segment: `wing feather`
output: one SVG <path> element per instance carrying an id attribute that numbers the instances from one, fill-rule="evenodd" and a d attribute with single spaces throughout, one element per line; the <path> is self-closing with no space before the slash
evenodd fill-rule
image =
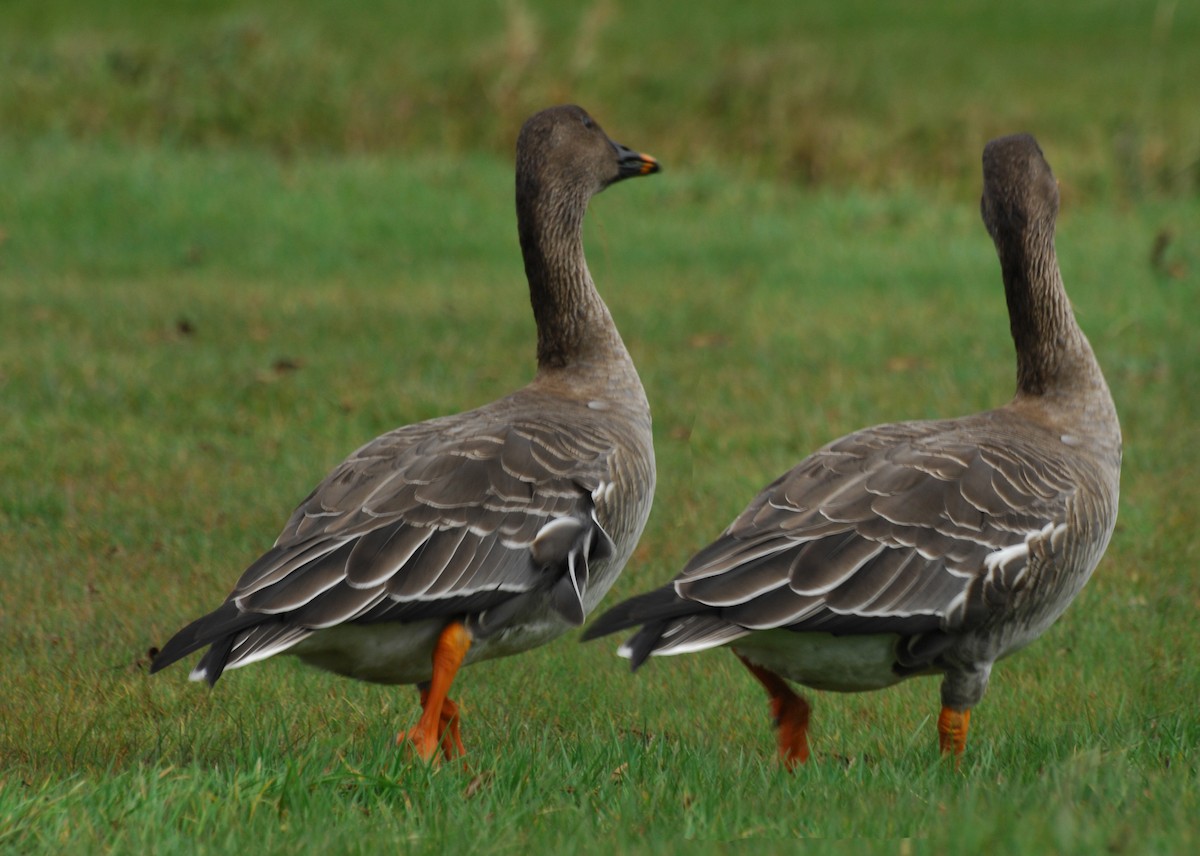
<path id="1" fill-rule="evenodd" d="M 851 434 L 814 453 L 763 490 L 716 541 L 697 553 L 673 582 L 673 597 L 660 596 L 635 614 L 644 627 L 628 650 L 643 655 L 696 649 L 707 638 L 718 644 L 742 631 L 777 628 L 838 633 L 939 633 L 963 630 L 1002 608 L 1024 570 L 1028 549 L 1017 547 L 1063 518 L 1074 491 L 1069 475 L 1046 456 L 1044 442 L 1021 443 L 1022 428 L 989 424 L 1004 417 L 984 414 L 975 419 L 887 424 Z M 631 612 L 598 621 L 603 633 L 633 625 Z M 991 430 L 1003 432 L 1004 444 L 985 442 Z M 987 560 L 1005 549 L 1013 550 L 1003 562 Z"/>
<path id="2" fill-rule="evenodd" d="M 344 579 L 349 585 L 361 589 L 374 589 L 409 563 L 417 552 L 423 548 L 433 534 L 433 530 L 425 527 L 406 526 L 401 523 L 392 523 L 366 532 L 355 541 L 348 555 L 344 569 Z M 413 563 L 419 567 L 423 563 Z"/>
<path id="3" fill-rule="evenodd" d="M 214 681 L 223 670 L 289 647 L 311 632 L 345 622 L 414 621 L 436 616 L 490 613 L 493 627 L 518 607 L 503 604 L 539 591 L 573 623 L 582 622 L 590 561 L 613 555 L 613 542 L 597 514 L 597 499 L 611 495 L 617 439 L 591 427 L 579 432 L 577 421 L 563 417 L 563 408 L 587 405 L 560 401 L 552 418 L 522 418 L 517 414 L 544 410 L 503 401 L 488 408 L 399 429 L 364 446 L 333 471 L 295 510 L 274 546 L 247 569 L 222 608 L 189 626 L 187 636 L 170 647 L 172 659 L 205 644 L 215 644 L 204 662 L 204 678 Z M 541 550 L 534 549 L 542 532 Z"/>
<path id="4" fill-rule="evenodd" d="M 277 614 L 297 609 L 313 600 L 345 578 L 346 561 L 354 545 L 354 541 L 344 542 L 336 549 L 298 568 L 271 586 L 257 588 L 251 593 L 243 595 L 235 591 L 234 601 L 240 610 L 268 614 Z"/>

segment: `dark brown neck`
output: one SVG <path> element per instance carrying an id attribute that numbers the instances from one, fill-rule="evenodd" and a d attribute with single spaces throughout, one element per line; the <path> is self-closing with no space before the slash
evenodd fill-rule
<path id="1" fill-rule="evenodd" d="M 582 222 L 588 201 L 586 197 L 575 197 L 565 192 L 539 192 L 534 181 L 518 181 L 517 201 L 519 234 L 538 336 L 537 355 L 539 369 L 557 369 L 602 358 L 612 353 L 614 345 L 623 350 L 607 309 L 595 289 L 585 260 L 582 239 Z"/>
<path id="2" fill-rule="evenodd" d="M 1040 396 L 1080 382 L 1079 373 L 1095 362 L 1090 347 L 1078 326 L 1062 283 L 1053 244 L 1053 225 L 1032 225 L 1008 244 L 996 245 L 1002 269 L 1012 334 L 1017 354 L 1017 394 Z"/>

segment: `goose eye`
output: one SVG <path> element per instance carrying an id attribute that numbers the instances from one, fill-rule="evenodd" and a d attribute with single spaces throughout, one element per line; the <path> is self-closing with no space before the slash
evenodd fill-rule
<path id="1" fill-rule="evenodd" d="M 581 120 L 585 128 L 590 130 L 595 127 L 595 123 L 593 119 L 589 116 L 584 115 Z"/>

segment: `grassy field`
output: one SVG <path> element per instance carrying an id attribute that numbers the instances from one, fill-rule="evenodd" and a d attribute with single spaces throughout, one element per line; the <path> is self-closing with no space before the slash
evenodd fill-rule
<path id="1" fill-rule="evenodd" d="M 285 158 L 310 153 L 444 151 L 507 154 L 524 117 L 547 104 L 574 100 L 654 143 L 658 155 L 676 166 L 701 162 L 801 183 L 893 187 L 919 181 L 974 187 L 973 153 L 992 137 L 1021 128 L 1050 136 L 1073 157 L 1072 184 L 1089 192 L 1127 196 L 1200 190 L 1200 119 L 1193 82 L 1200 78 L 1200 5 L 1176 0 L 1010 0 L 924 0 L 896 5 L 856 0 L 731 4 L 722 0 L 670 0 L 642 6 L 619 0 L 566 4 L 543 0 L 469 0 L 470 13 L 457 3 L 394 4 L 365 0 L 350 15 L 341 4 L 306 0 L 182 0 L 137 4 L 72 0 L 7 0 L 0 12 L 0 130 L 24 139 L 46 136 L 218 148 L 253 146 Z"/>
<path id="2" fill-rule="evenodd" d="M 998 19 L 984 8 L 933 5 L 911 20 L 867 14 L 867 4 L 722 16 L 703 5 L 666 3 L 642 18 L 627 4 L 597 2 L 581 14 L 531 2 L 488 5 L 469 23 L 433 6 L 383 23 L 306 4 L 165 3 L 129 19 L 101 4 L 10 2 L 0 12 L 0 50 L 13 73 L 0 76 L 0 801 L 0 852 L 80 852 L 662 852 L 687 839 L 782 850 L 838 844 L 882 852 L 1193 852 L 1200 844 L 1197 590 L 1200 269 L 1199 122 L 1189 81 L 1200 77 L 1197 8 L 1186 3 L 1068 4 Z M 416 692 L 359 685 L 278 659 L 231 674 L 212 692 L 186 681 L 182 666 L 149 678 L 146 651 L 218 601 L 316 480 L 353 448 L 390 427 L 492 400 L 530 377 L 534 339 L 512 216 L 511 134 L 526 111 L 567 98 L 589 106 L 617 139 L 665 158 L 663 175 L 618 186 L 594 201 L 586 229 L 591 268 L 639 365 L 654 411 L 660 485 L 649 528 L 613 599 L 665 580 L 767 481 L 820 443 L 867 423 L 969 412 L 1006 401 L 1015 376 L 997 262 L 977 215 L 979 149 L 986 136 L 1023 127 L 1037 132 L 1065 190 L 1058 245 L 1067 287 L 1112 385 L 1126 439 L 1121 515 L 1108 555 L 1080 600 L 1042 641 L 998 667 L 958 773 L 935 757 L 936 680 L 869 695 L 814 694 L 814 761 L 792 777 L 777 769 L 763 694 L 726 651 L 655 662 L 631 678 L 609 640 L 582 646 L 571 637 L 529 655 L 465 670 L 456 687 L 466 713 L 467 767 L 420 768 L 391 745 L 416 718 Z M 793 149 L 812 138 L 813 169 Z"/>

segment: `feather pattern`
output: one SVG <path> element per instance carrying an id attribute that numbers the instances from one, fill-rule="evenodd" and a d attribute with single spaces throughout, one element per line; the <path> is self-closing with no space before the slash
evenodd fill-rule
<path id="1" fill-rule="evenodd" d="M 487 408 L 437 420 L 436 432 L 424 424 L 394 431 L 365 446 L 344 462 L 297 508 L 273 548 L 246 571 L 228 598 L 242 612 L 286 616 L 288 630 L 270 625 L 242 632 L 222 668 L 244 665 L 303 642 L 313 631 L 352 622 L 417 621 L 484 612 L 520 595 L 542 592 L 566 626 L 578 625 L 597 600 L 589 567 L 611 568 L 615 536 L 626 540 L 640 529 L 643 509 L 649 507 L 645 495 L 629 497 L 634 514 L 620 514 L 630 488 L 653 478 L 652 462 L 641 448 L 631 455 L 619 430 L 595 430 L 596 412 L 574 403 L 555 401 L 553 417 L 529 418 L 547 408 L 536 392 L 525 390 Z M 616 424 L 630 416 L 614 409 L 603 413 Z M 571 431 L 572 424 L 586 418 L 587 431 Z M 471 443 L 457 442 L 469 425 Z M 330 496 L 345 504 L 336 515 Z M 612 581 L 602 576 L 598 583 L 605 589 Z"/>
<path id="2" fill-rule="evenodd" d="M 693 558 L 673 582 L 679 597 L 718 609 L 746 630 L 780 627 L 847 633 L 943 631 L 964 632 L 984 621 L 990 611 L 968 608 L 984 600 L 1001 606 L 1013 597 L 1015 572 L 1024 562 L 990 563 L 988 557 L 1041 536 L 1045 528 L 1065 519 L 1082 484 L 1049 455 L 1047 438 L 999 411 L 964 420 L 891 424 L 854 433 L 818 451 L 761 493 L 717 541 Z M 979 442 L 988 435 L 1007 439 L 1002 445 Z M 672 642 L 657 651 L 670 654 Z"/>

